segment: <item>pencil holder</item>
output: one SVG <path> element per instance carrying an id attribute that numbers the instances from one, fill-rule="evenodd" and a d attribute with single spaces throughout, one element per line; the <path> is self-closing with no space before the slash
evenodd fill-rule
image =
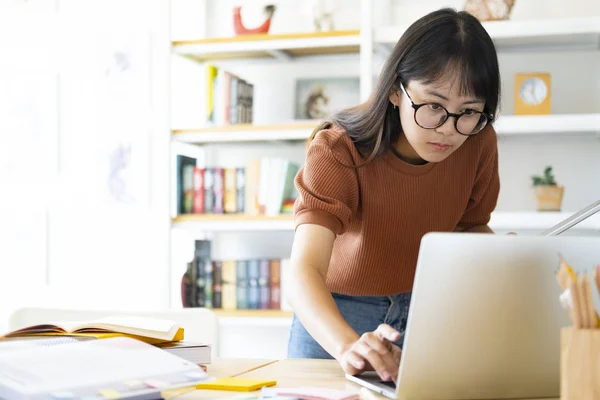
<path id="1" fill-rule="evenodd" d="M 561 400 L 600 400 L 600 356 L 600 329 L 578 329 L 569 327 L 561 329 Z"/>

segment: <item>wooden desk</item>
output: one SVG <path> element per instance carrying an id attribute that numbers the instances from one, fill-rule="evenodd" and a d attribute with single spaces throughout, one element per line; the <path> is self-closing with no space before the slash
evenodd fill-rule
<path id="1" fill-rule="evenodd" d="M 247 372 L 239 373 L 235 376 L 254 379 L 277 380 L 277 387 L 322 387 L 352 391 L 359 394 L 362 387 L 346 379 L 342 370 L 336 361 L 332 360 L 287 359 L 279 361 L 259 360 L 224 359 L 217 359 L 209 370 L 210 375 L 215 377 L 226 376 L 232 376 L 236 373 L 245 369 Z M 243 394 L 243 392 L 232 392 L 205 390 L 188 390 L 176 396 L 168 395 L 166 399 L 185 400 L 201 400 L 225 398 Z M 368 400 L 373 399 L 384 400 L 390 400 L 385 397 L 369 392 L 370 396 L 363 399 Z"/>
<path id="2" fill-rule="evenodd" d="M 334 360 L 285 359 L 277 362 L 272 362 L 248 372 L 237 375 L 240 377 L 256 379 L 277 380 L 277 387 L 324 387 L 334 389 L 350 390 L 359 393 L 361 387 L 346 379 L 343 372 L 338 363 Z M 206 390 L 195 390 L 176 397 L 169 397 L 169 399 L 184 400 L 195 400 L 214 399 L 231 397 L 244 393 Z M 232 369 L 224 365 L 215 365 L 213 372 L 208 371 L 211 376 L 220 377 L 215 373 Z M 218 360 L 232 366 L 239 360 Z M 383 399 L 385 397 L 377 397 Z"/>

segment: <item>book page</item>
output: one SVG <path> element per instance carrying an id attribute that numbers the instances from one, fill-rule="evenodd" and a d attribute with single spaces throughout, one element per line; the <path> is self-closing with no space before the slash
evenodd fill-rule
<path id="1" fill-rule="evenodd" d="M 173 335 L 179 326 L 170 320 L 133 316 L 111 316 L 104 318 L 93 320 L 88 322 L 80 323 L 74 328 L 78 330 L 88 328 L 99 328 L 113 330 L 118 330 L 125 327 L 137 332 L 149 332 L 168 333 L 173 332 Z"/>

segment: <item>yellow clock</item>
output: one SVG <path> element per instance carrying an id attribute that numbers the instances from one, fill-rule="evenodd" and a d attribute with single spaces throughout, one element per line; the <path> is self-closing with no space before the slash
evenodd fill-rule
<path id="1" fill-rule="evenodd" d="M 515 115 L 530 115 L 551 114 L 551 77 L 549 73 L 521 73 L 516 75 L 515 80 L 515 100 L 514 111 Z"/>

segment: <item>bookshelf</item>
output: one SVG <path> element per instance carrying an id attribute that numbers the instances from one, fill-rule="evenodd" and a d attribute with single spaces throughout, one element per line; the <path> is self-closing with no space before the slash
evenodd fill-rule
<path id="1" fill-rule="evenodd" d="M 484 26 L 496 44 L 498 51 L 504 52 L 509 51 L 536 51 L 577 50 L 588 49 L 597 50 L 600 43 L 600 17 L 580 17 L 576 18 L 559 18 L 517 21 L 497 21 L 485 22 Z M 380 44 L 388 49 L 395 44 L 400 35 L 406 30 L 407 26 L 384 26 L 375 29 L 374 36 L 374 42 Z"/>
<path id="2" fill-rule="evenodd" d="M 174 228 L 185 229 L 203 232 L 207 231 L 214 232 L 281 231 L 292 231 L 294 226 L 292 215 L 283 215 L 270 217 L 266 216 L 260 216 L 228 214 L 220 215 L 212 214 L 187 214 L 173 218 L 172 224 Z"/>
<path id="3" fill-rule="evenodd" d="M 360 50 L 360 30 L 345 30 L 344 31 L 277 34 L 260 34 L 231 37 L 175 41 L 172 45 L 174 53 L 200 61 L 212 61 L 236 59 L 240 60 L 257 58 L 289 61 L 296 57 L 316 56 L 334 54 L 356 54 Z"/>
<path id="4" fill-rule="evenodd" d="M 175 227 L 190 230 L 219 232 L 236 231 L 290 231 L 294 230 L 293 216 L 284 215 L 276 217 L 268 217 L 239 215 L 225 215 L 221 216 L 215 215 L 195 215 L 191 214 L 174 218 L 173 223 Z M 492 214 L 490 225 L 493 229 L 502 230 L 542 230 L 550 227 L 569 217 L 573 212 L 564 211 L 560 212 L 505 212 L 497 211 Z M 600 216 L 594 216 L 576 226 L 573 230 L 600 231 Z"/>
<path id="5" fill-rule="evenodd" d="M 193 129 L 180 129 L 172 131 L 172 141 L 193 144 L 262 142 L 295 141 L 304 141 L 308 139 L 313 130 L 318 124 L 311 122 L 299 123 L 262 125 L 243 124 Z M 500 115 L 494 125 L 498 135 L 504 136 L 525 135 L 566 135 L 575 133 L 600 135 L 600 113 L 596 114 L 565 114 L 526 116 Z"/>
<path id="6" fill-rule="evenodd" d="M 172 139 L 175 141 L 193 144 L 222 143 L 234 143 L 264 141 L 303 141 L 308 139 L 313 130 L 318 124 L 314 122 L 307 122 L 305 123 L 275 124 L 265 125 L 241 124 L 235 124 L 217 127 L 213 127 L 194 129 L 181 129 L 172 131 Z"/>
<path id="7" fill-rule="evenodd" d="M 220 317 L 240 317 L 263 318 L 291 318 L 293 313 L 289 311 L 277 310 L 235 310 L 213 309 L 216 315 Z"/>
<path id="8" fill-rule="evenodd" d="M 309 32 L 303 33 L 256 35 L 179 40 L 171 42 L 171 56 L 192 60 L 198 64 L 238 65 L 247 61 L 252 65 L 263 65 L 283 71 L 294 68 L 296 62 L 315 61 L 315 68 L 322 68 L 321 59 L 329 63 L 343 62 L 341 57 L 323 57 L 329 55 L 342 56 L 356 63 L 361 86 L 361 101 L 371 91 L 376 67 L 389 52 L 406 28 L 406 24 L 375 24 L 370 13 L 363 13 L 360 29 L 321 33 Z M 195 149 L 207 160 L 229 161 L 222 155 L 235 147 L 234 158 L 249 149 L 289 149 L 293 144 L 298 152 L 304 151 L 302 144 L 309 136 L 318 122 L 292 120 L 288 114 L 278 121 L 257 119 L 258 123 L 217 126 L 205 126 L 190 124 L 170 130 L 170 148 L 182 145 Z M 554 52 L 569 52 L 577 55 L 582 52 L 600 52 L 600 17 L 537 19 L 489 22 L 484 25 L 496 43 L 500 58 L 515 52 L 525 57 L 546 57 Z M 591 105 L 579 113 L 577 108 L 563 107 L 551 115 L 519 116 L 501 113 L 495 125 L 499 137 L 517 145 L 527 141 L 529 146 L 544 146 L 546 142 L 566 141 L 572 137 L 584 137 L 588 142 L 594 137 L 600 137 L 600 108 Z M 235 214 L 212 215 L 200 214 L 177 215 L 172 213 L 170 217 L 170 230 L 181 230 L 200 237 L 208 232 L 234 241 L 234 235 L 281 236 L 281 240 L 289 240 L 294 229 L 293 216 L 287 215 L 270 217 Z M 495 211 L 490 224 L 497 231 L 521 231 L 528 233 L 545 229 L 568 217 L 575 208 L 570 207 L 561 212 L 509 211 Z M 283 327 L 290 325 L 291 312 L 276 310 L 215 310 L 221 325 L 239 328 L 244 326 Z M 573 229 L 586 234 L 600 234 L 600 217 L 596 215 Z M 517 160 L 524 165 L 543 165 L 543 150 L 535 147 L 532 164 L 528 158 Z M 172 304 L 177 305 L 178 281 L 172 281 Z M 361 0 L 363 12 L 377 4 L 372 0 Z M 526 70 L 531 67 L 524 61 L 510 59 L 512 63 Z M 504 81 L 504 89 L 512 96 L 512 84 L 509 79 Z M 272 107 L 262 99 L 258 107 Z M 518 71 L 515 67 L 505 72 L 511 75 Z M 566 97 L 575 102 L 576 93 Z M 182 265 L 173 265 L 172 268 L 183 270 Z M 393 1 L 386 1 L 384 6 L 389 7 Z M 213 153 L 220 153 L 220 157 L 212 157 Z M 572 186 L 566 189 L 571 194 Z M 564 74 L 557 77 L 564 80 Z M 559 68 L 569 69 L 568 65 Z"/>

